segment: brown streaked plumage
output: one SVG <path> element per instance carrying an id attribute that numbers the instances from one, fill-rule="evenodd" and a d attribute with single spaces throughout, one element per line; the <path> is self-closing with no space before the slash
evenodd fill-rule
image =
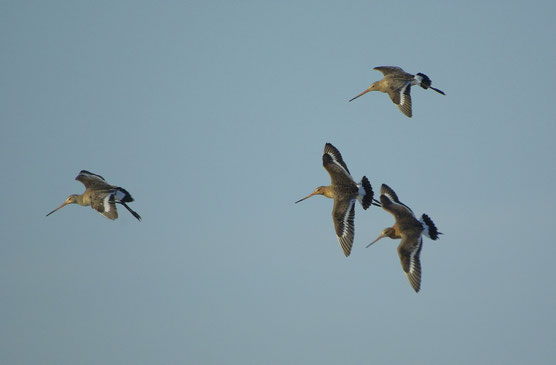
<path id="1" fill-rule="evenodd" d="M 339 151 L 331 143 L 326 143 L 323 156 L 323 166 L 329 173 L 331 180 L 331 185 L 317 187 L 314 192 L 303 198 L 295 202 L 295 204 L 315 195 L 322 195 L 328 198 L 334 199 L 334 204 L 332 215 L 338 240 L 346 257 L 349 256 L 352 248 L 354 236 L 354 217 L 355 201 L 358 200 L 365 210 L 372 204 L 379 205 L 373 202 L 373 193 L 371 185 L 364 175 L 359 185 L 354 181 Z"/>
<path id="2" fill-rule="evenodd" d="M 431 86 L 431 80 L 425 75 L 419 72 L 417 75 L 409 74 L 399 67 L 393 66 L 381 66 L 373 68 L 383 73 L 384 78 L 371 84 L 366 90 L 348 101 L 351 101 L 371 91 L 380 91 L 388 94 L 393 102 L 399 109 L 404 114 L 409 117 L 412 117 L 412 105 L 410 92 L 412 85 L 418 85 L 425 89 L 430 88 L 445 96 L 444 92 Z"/>
<path id="3" fill-rule="evenodd" d="M 384 184 L 381 187 L 381 192 L 380 199 L 383 209 L 392 214 L 396 221 L 392 227 L 386 228 L 382 231 L 378 238 L 367 246 L 368 247 L 384 237 L 388 237 L 392 239 L 401 239 L 402 240 L 398 248 L 398 252 L 403 270 L 414 290 L 419 293 L 421 281 L 421 273 L 420 254 L 422 247 L 422 236 L 423 234 L 434 240 L 438 239 L 439 232 L 431 219 L 424 213 L 419 221 L 410 208 L 404 204 L 400 202 L 395 192 L 388 186 Z"/>
<path id="4" fill-rule="evenodd" d="M 123 205 L 136 219 L 141 220 L 140 215 L 131 209 L 126 203 L 134 201 L 131 195 L 123 188 L 111 185 L 106 182 L 103 177 L 85 170 L 82 170 L 75 179 L 83 183 L 86 188 L 85 192 L 80 195 L 76 194 L 71 195 L 57 208 L 46 215 L 48 216 L 56 211 L 69 204 L 78 204 L 82 206 L 90 206 L 104 216 L 113 220 L 118 218 L 116 203 Z"/>

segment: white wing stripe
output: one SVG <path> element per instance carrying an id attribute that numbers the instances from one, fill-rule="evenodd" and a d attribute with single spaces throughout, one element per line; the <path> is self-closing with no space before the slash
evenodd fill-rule
<path id="1" fill-rule="evenodd" d="M 417 261 L 415 257 L 417 256 L 419 251 L 422 244 L 422 238 L 421 240 L 420 238 L 419 243 L 416 247 L 414 247 L 410 254 L 410 262 L 409 273 L 415 273 L 416 269 Z"/>
<path id="2" fill-rule="evenodd" d="M 342 170 L 346 175 L 351 177 L 351 176 L 347 170 L 341 165 L 332 153 L 328 152 L 327 154 L 332 158 L 332 162 Z"/>
<path id="3" fill-rule="evenodd" d="M 110 201 L 110 197 L 113 195 L 111 194 L 107 194 L 103 200 L 103 204 L 104 212 L 106 213 L 110 211 L 111 210 Z"/>
<path id="4" fill-rule="evenodd" d="M 405 92 L 408 87 L 410 87 L 410 82 L 408 82 L 401 88 L 400 93 L 400 105 L 404 105 L 406 101 L 406 96 Z"/>
<path id="5" fill-rule="evenodd" d="M 343 228 L 342 237 L 344 237 L 350 233 L 349 217 L 355 203 L 355 200 L 351 200 L 345 215 L 343 219 Z"/>

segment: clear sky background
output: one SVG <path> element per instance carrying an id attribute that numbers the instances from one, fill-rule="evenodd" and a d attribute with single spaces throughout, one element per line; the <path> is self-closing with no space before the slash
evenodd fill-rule
<path id="1" fill-rule="evenodd" d="M 3 1 L 0 5 L 0 157 L 2 200 L 0 215 L 0 364 L 519 364 L 553 364 L 556 358 L 556 308 L 555 241 L 556 124 L 553 111 L 556 55 L 555 1 L 475 1 L 335 2 L 297 1 Z M 364 247 L 395 220 L 381 208 L 356 209 L 354 249 L 346 259 L 336 239 L 331 217 L 333 201 L 317 196 L 294 206 L 295 201 L 330 181 L 321 160 L 326 141 L 337 146 L 356 180 L 367 175 L 376 192 L 386 182 L 416 214 L 428 213 L 443 234 L 438 242 L 425 239 L 421 257 L 423 276 L 421 292 L 416 295 L 404 275 L 395 249 L 400 242 L 385 239 L 368 249 Z M 142 223 L 120 208 L 120 219 L 111 222 L 87 207 L 69 206 L 46 218 L 68 195 L 85 190 L 74 178 L 84 168 L 130 190 Z M 395 64 L 412 73 L 425 72 L 447 96 L 416 87 L 412 92 L 414 118 L 406 118 L 383 93 L 370 93 L 348 104 L 348 100 L 383 76 L 372 67 Z"/>

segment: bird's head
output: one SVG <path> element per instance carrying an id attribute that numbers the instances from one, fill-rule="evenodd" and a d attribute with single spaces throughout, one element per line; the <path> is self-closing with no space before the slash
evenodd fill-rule
<path id="1" fill-rule="evenodd" d="M 366 246 L 367 248 L 381 239 L 387 237 L 394 239 L 400 237 L 396 237 L 396 233 L 393 227 L 389 227 L 384 229 L 383 229 L 380 235 L 372 242 Z"/>
<path id="2" fill-rule="evenodd" d="M 318 186 L 313 192 L 307 196 L 295 202 L 296 203 L 300 202 L 309 198 L 316 195 L 325 195 L 327 187 L 325 186 Z"/>
<path id="3" fill-rule="evenodd" d="M 78 202 L 78 195 L 76 194 L 71 194 L 73 195 L 68 196 L 66 200 L 57 208 L 52 211 L 45 216 L 47 216 L 51 215 L 51 214 L 69 204 L 73 204 Z"/>
<path id="4" fill-rule="evenodd" d="M 371 84 L 367 89 L 351 99 L 348 101 L 350 102 L 367 93 L 371 91 L 376 90 L 376 82 L 375 82 Z"/>

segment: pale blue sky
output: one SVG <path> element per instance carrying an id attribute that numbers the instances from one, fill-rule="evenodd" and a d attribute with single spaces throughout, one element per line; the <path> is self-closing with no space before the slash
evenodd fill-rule
<path id="1" fill-rule="evenodd" d="M 553 265 L 556 249 L 553 237 L 556 170 L 556 127 L 552 106 L 556 80 L 555 1 L 475 1 L 335 2 L 297 1 L 3 1 L 0 5 L 0 119 L 0 160 L 3 206 L 0 215 L 0 364 L 473 364 L 553 364 L 556 358 L 556 286 Z M 436 242 L 425 240 L 421 256 L 423 279 L 421 293 L 414 293 L 402 271 L 396 250 L 399 241 L 383 240 L 368 249 L 363 248 L 394 220 L 380 208 L 356 209 L 356 235 L 351 257 L 345 258 L 336 239 L 331 218 L 332 201 L 319 196 L 298 204 L 292 203 L 330 180 L 320 160 L 326 141 L 337 146 L 356 180 L 367 175 L 376 192 L 386 182 L 417 214 L 428 213 L 444 235 Z M 83 186 L 73 178 L 84 168 L 128 189 L 136 200 L 131 206 L 144 217 L 139 223 L 122 208 L 118 221 L 107 220 L 89 208 L 70 206 L 46 218 L 69 194 L 83 192 Z M 405 118 L 384 93 L 371 93 L 351 103 L 347 101 L 383 76 L 372 67 L 395 64 L 412 73 L 425 72 L 447 96 L 418 88 L 412 90 L 414 118 Z"/>

